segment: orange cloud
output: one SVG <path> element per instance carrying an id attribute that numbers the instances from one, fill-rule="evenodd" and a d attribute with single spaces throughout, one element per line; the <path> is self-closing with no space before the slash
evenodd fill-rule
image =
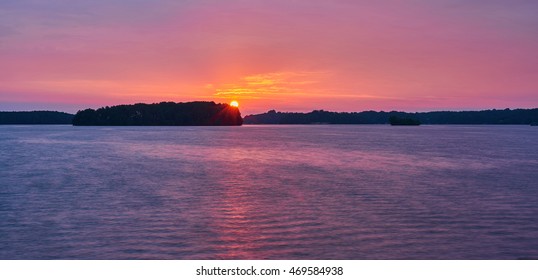
<path id="1" fill-rule="evenodd" d="M 250 75 L 242 78 L 238 81 L 234 83 L 229 83 L 221 85 L 215 88 L 214 97 L 230 99 L 236 98 L 249 99 L 262 99 L 260 98 L 270 99 L 280 95 L 288 97 L 305 94 L 310 91 L 313 84 L 317 84 L 323 81 L 328 74 L 325 72 L 315 72 L 299 71 L 297 72 L 278 72 Z"/>

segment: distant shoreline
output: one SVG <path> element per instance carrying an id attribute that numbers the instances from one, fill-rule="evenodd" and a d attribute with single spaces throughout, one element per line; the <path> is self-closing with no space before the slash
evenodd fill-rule
<path id="1" fill-rule="evenodd" d="M 308 113 L 278 112 L 273 110 L 260 114 L 248 115 L 244 117 L 234 114 L 233 119 L 223 122 L 233 125 L 237 125 L 241 122 L 246 125 L 277 125 L 281 124 L 296 125 L 363 125 L 388 124 L 391 116 L 402 118 L 416 119 L 423 125 L 530 125 L 538 123 L 538 108 L 532 109 L 514 109 L 471 111 L 437 111 L 418 113 L 413 113 L 394 111 L 387 112 L 381 111 L 345 112 L 333 112 L 321 110 L 316 110 Z M 18 111 L 14 112 L 0 112 L 0 125 L 72 125 L 76 115 L 57 111 Z M 134 125 L 155 126 L 204 126 L 213 125 L 210 120 L 189 120 L 193 116 L 188 116 L 179 121 L 165 118 L 161 118 L 157 124 L 128 124 L 134 121 L 121 114 L 122 122 L 102 122 L 97 126 L 130 126 Z M 97 111 L 109 108 L 130 108 L 136 105 L 124 105 L 102 108 Z M 188 103 L 155 103 L 158 104 L 170 104 L 196 104 L 196 102 Z M 171 112 L 180 112 L 180 107 L 173 107 Z M 200 109 L 194 109 L 190 114 L 200 114 Z M 218 105 L 209 101 L 209 107 Z M 152 112 L 160 112 L 156 106 Z M 77 112 L 79 114 L 87 110 Z"/>
<path id="2" fill-rule="evenodd" d="M 471 111 L 438 111 L 419 113 L 413 113 L 394 111 L 386 112 L 382 111 L 378 112 L 374 111 L 352 112 L 333 112 L 321 110 L 317 110 L 307 113 L 278 112 L 273 109 L 265 113 L 253 115 L 248 115 L 244 117 L 244 124 L 321 124 L 390 124 L 390 118 L 412 120 L 424 125 L 529 125 L 538 122 L 538 108 L 532 109 L 515 109 Z"/>
<path id="3" fill-rule="evenodd" d="M 0 112 L 0 125 L 71 125 L 75 115 L 67 113 L 55 111 L 18 111 L 16 112 Z"/>

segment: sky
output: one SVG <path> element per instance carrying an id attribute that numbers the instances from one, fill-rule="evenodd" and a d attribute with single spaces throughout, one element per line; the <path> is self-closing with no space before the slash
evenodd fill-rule
<path id="1" fill-rule="evenodd" d="M 319 109 L 335 111 L 392 110 L 414 111 L 525 108 L 538 108 L 538 0 L 388 0 L 372 1 L 350 0 L 93 0 L 0 0 L 0 110 L 56 110 L 74 112 L 81 109 L 123 104 L 169 101 L 181 102 L 203 100 L 228 103 L 237 99 L 243 114 L 261 113 L 270 110 L 303 112 Z"/>

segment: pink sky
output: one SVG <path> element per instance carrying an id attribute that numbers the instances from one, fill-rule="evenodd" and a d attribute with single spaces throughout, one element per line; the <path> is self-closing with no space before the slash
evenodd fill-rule
<path id="1" fill-rule="evenodd" d="M 315 109 L 339 111 L 386 110 L 416 111 L 538 107 L 538 2 L 525 0 L 505 1 L 496 0 L 440 1 L 411 0 L 407 1 L 234 0 L 228 1 L 117 0 L 71 1 L 5 0 L 0 3 L 0 110 L 22 110 L 49 109 L 75 112 L 82 108 L 141 102 L 212 100 L 219 102 L 239 101 L 243 114 L 258 113 L 273 109 L 281 111 L 309 111 Z"/>

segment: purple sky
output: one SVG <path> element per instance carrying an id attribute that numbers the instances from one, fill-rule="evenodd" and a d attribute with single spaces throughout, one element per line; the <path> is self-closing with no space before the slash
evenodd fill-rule
<path id="1" fill-rule="evenodd" d="M 140 102 L 211 100 L 219 102 L 240 101 L 242 113 L 256 113 L 274 109 L 281 111 L 305 111 L 320 109 L 342 111 L 389 110 L 421 111 L 446 109 L 525 108 L 538 107 L 538 1 L 434 1 L 346 1 L 289 0 L 283 1 L 232 0 L 228 1 L 116 0 L 71 1 L 67 0 L 1 0 L 0 5 L 0 110 L 54 109 L 75 112 L 81 108 Z"/>

